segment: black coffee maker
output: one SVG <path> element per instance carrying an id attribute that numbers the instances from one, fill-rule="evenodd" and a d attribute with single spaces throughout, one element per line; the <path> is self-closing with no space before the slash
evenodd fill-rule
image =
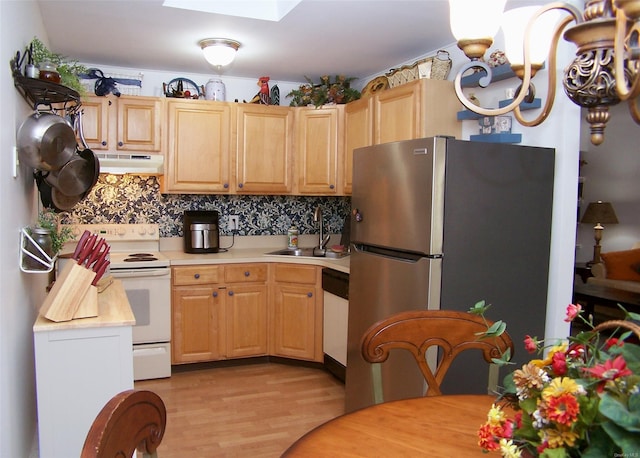
<path id="1" fill-rule="evenodd" d="M 219 252 L 219 215 L 217 211 L 214 210 L 210 211 L 185 211 L 183 219 L 184 227 L 184 252 L 189 253 L 215 253 Z"/>

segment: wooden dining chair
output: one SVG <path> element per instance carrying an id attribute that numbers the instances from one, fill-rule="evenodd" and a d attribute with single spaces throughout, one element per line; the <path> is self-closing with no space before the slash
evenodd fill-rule
<path id="1" fill-rule="evenodd" d="M 102 458 L 131 457 L 136 450 L 142 453 L 143 458 L 157 457 L 157 448 L 163 438 L 166 422 L 166 408 L 161 398 L 153 392 L 144 390 L 127 390 L 116 395 L 107 402 L 95 419 L 86 437 L 80 458 Z"/>
<path id="2" fill-rule="evenodd" d="M 492 358 L 500 358 L 508 349 L 512 357 L 514 350 L 512 339 L 505 331 L 500 337 L 481 338 L 478 334 L 486 331 L 493 322 L 489 321 L 485 322 L 482 317 L 465 312 L 438 310 L 421 310 L 396 313 L 372 325 L 364 334 L 361 340 L 361 351 L 365 360 L 371 363 L 381 363 L 387 360 L 391 349 L 403 349 L 409 351 L 415 359 L 427 383 L 426 396 L 442 395 L 440 386 L 453 360 L 463 351 L 474 349 L 481 350 L 485 361 L 492 364 Z M 434 346 L 439 348 L 435 370 L 430 369 L 427 359 L 427 350 Z M 376 403 L 382 402 L 381 378 L 374 373 L 374 387 Z"/>

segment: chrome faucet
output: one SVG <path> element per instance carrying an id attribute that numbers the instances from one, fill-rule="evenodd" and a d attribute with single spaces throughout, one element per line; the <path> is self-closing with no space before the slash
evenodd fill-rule
<path id="1" fill-rule="evenodd" d="M 319 239 L 318 246 L 314 248 L 314 255 L 317 251 L 321 252 L 317 254 L 323 255 L 330 237 L 329 233 L 324 237 L 323 220 L 323 215 L 320 206 L 315 209 L 313 217 L 313 221 L 319 224 Z"/>

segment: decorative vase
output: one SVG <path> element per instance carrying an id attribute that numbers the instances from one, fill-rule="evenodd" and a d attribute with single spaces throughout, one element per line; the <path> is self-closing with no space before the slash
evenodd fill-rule
<path id="1" fill-rule="evenodd" d="M 226 101 L 226 88 L 224 84 L 221 79 L 217 78 L 211 78 L 207 83 L 205 87 L 205 99 L 208 100 L 222 101 Z"/>

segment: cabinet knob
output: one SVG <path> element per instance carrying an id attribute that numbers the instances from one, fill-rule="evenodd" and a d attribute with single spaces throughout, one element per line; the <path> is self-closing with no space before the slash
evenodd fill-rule
<path id="1" fill-rule="evenodd" d="M 244 273 L 245 277 L 249 277 L 250 275 L 250 271 L 245 271 Z"/>
<path id="2" fill-rule="evenodd" d="M 123 142 L 121 141 L 119 141 L 118 144 L 119 147 L 122 147 L 123 146 Z"/>
<path id="3" fill-rule="evenodd" d="M 227 183 L 226 183 L 222 186 L 226 189 L 229 188 L 229 184 Z"/>
<path id="4" fill-rule="evenodd" d="M 108 102 L 109 107 L 110 106 L 112 105 L 112 101 L 110 99 Z"/>
<path id="5" fill-rule="evenodd" d="M 313 298 L 313 294 L 312 292 L 308 292 L 307 295 L 307 297 L 311 298 L 312 296 Z"/>
<path id="6" fill-rule="evenodd" d="M 214 291 L 212 295 L 214 298 L 217 297 L 218 297 L 218 292 L 216 291 Z"/>
<path id="7" fill-rule="evenodd" d="M 239 188 L 243 188 L 243 183 L 239 183 L 238 186 Z"/>
<path id="8" fill-rule="evenodd" d="M 106 141 L 102 141 L 101 144 L 102 146 L 106 146 L 107 144 L 107 142 Z"/>
<path id="9" fill-rule="evenodd" d="M 200 275 L 201 274 L 198 273 L 194 274 L 194 278 L 197 279 L 201 278 L 200 277 Z"/>
<path id="10" fill-rule="evenodd" d="M 332 183 L 329 187 L 330 189 L 334 189 L 335 187 Z"/>
<path id="11" fill-rule="evenodd" d="M 233 296 L 234 295 L 233 291 L 229 291 L 228 294 L 229 296 Z"/>

